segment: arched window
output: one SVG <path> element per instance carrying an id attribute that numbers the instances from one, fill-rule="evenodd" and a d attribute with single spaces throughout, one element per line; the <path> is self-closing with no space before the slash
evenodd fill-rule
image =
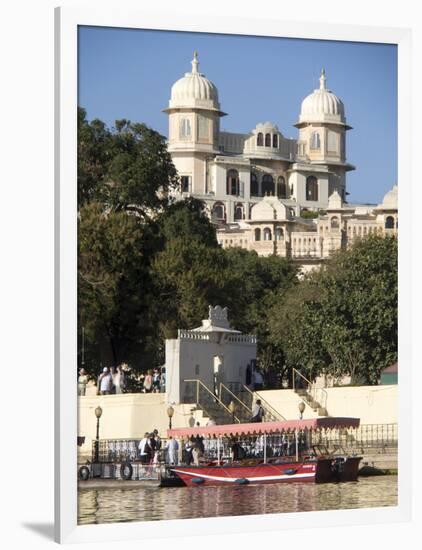
<path id="1" fill-rule="evenodd" d="M 224 204 L 220 203 L 215 203 L 212 210 L 212 218 L 216 221 L 225 221 L 225 209 Z"/>
<path id="2" fill-rule="evenodd" d="M 271 134 L 267 133 L 266 135 L 265 133 L 265 146 L 267 147 L 271 147 Z"/>
<path id="3" fill-rule="evenodd" d="M 273 143 L 272 144 L 273 148 L 278 148 L 278 136 L 277 134 L 273 134 L 273 141 L 272 139 Z"/>
<path id="4" fill-rule="evenodd" d="M 255 241 L 260 241 L 261 239 L 261 230 L 258 228 L 256 228 L 254 232 L 255 236 Z"/>
<path id="5" fill-rule="evenodd" d="M 331 229 L 338 229 L 339 227 L 339 220 L 336 216 L 331 218 Z"/>
<path id="6" fill-rule="evenodd" d="M 385 220 L 385 229 L 393 229 L 394 227 L 394 218 L 391 216 L 387 216 L 387 218 Z"/>
<path id="7" fill-rule="evenodd" d="M 243 205 L 239 204 L 235 206 L 234 218 L 235 220 L 239 220 L 244 219 L 244 210 Z"/>
<path id="8" fill-rule="evenodd" d="M 320 148 L 320 136 L 318 132 L 314 132 L 311 134 L 310 143 L 310 149 L 313 150 L 319 150 Z"/>
<path id="9" fill-rule="evenodd" d="M 275 230 L 275 240 L 282 240 L 283 238 L 283 229 L 281 227 L 277 227 Z"/>
<path id="10" fill-rule="evenodd" d="M 262 179 L 262 194 L 264 195 L 268 194 L 270 195 L 274 195 L 274 182 L 273 177 L 269 174 L 265 174 Z"/>
<path id="11" fill-rule="evenodd" d="M 227 173 L 227 194 L 230 195 L 235 195 L 235 196 L 239 195 L 239 175 L 237 171 L 238 170 L 230 169 Z"/>
<path id="12" fill-rule="evenodd" d="M 265 241 L 273 240 L 272 239 L 272 233 L 270 229 L 269 228 L 265 228 L 263 231 L 263 237 Z"/>
<path id="13" fill-rule="evenodd" d="M 257 146 L 263 146 L 263 135 L 260 131 L 257 136 Z"/>
<path id="14" fill-rule="evenodd" d="M 191 123 L 190 119 L 186 118 L 182 118 L 180 121 L 179 128 L 179 135 L 181 139 L 186 139 L 191 137 Z"/>
<path id="15" fill-rule="evenodd" d="M 285 179 L 283 176 L 279 176 L 277 182 L 277 196 L 280 198 L 287 198 L 287 188 L 286 184 Z"/>
<path id="16" fill-rule="evenodd" d="M 256 173 L 252 172 L 251 171 L 250 180 L 251 181 L 250 194 L 252 196 L 258 196 L 259 194 L 259 190 L 258 179 Z"/>
<path id="17" fill-rule="evenodd" d="M 318 201 L 318 182 L 316 177 L 314 176 L 309 176 L 306 181 L 306 200 L 311 201 Z"/>
<path id="18" fill-rule="evenodd" d="M 328 132 L 327 143 L 327 150 L 330 152 L 337 152 L 338 150 L 338 144 L 337 146 L 338 141 L 337 134 L 334 132 L 330 131 Z"/>

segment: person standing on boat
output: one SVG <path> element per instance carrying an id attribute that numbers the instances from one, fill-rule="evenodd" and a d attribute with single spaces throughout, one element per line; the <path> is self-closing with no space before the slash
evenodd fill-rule
<path id="1" fill-rule="evenodd" d="M 195 436 L 195 442 L 198 449 L 199 449 L 200 455 L 203 455 L 205 450 L 204 443 L 204 437 L 199 434 Z M 200 427 L 200 423 L 198 421 L 196 424 L 196 427 Z"/>
<path id="2" fill-rule="evenodd" d="M 168 464 L 173 465 L 177 465 L 178 461 L 178 454 L 179 446 L 177 440 L 170 436 L 165 448 L 165 449 L 167 453 L 167 460 Z"/>
<path id="3" fill-rule="evenodd" d="M 255 404 L 252 410 L 252 416 L 250 421 L 253 422 L 262 422 L 265 414 L 265 412 L 262 406 L 261 401 L 260 399 L 257 399 Z"/>
<path id="4" fill-rule="evenodd" d="M 193 456 L 192 451 L 193 451 L 194 443 L 192 439 L 188 439 L 184 447 L 184 460 L 185 464 L 189 465 L 191 464 L 193 460 Z"/>

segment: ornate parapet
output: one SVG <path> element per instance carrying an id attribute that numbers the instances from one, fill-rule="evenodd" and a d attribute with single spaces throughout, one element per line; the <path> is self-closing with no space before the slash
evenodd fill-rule
<path id="1" fill-rule="evenodd" d="M 180 340 L 211 341 L 215 341 L 218 335 L 215 333 L 209 333 L 201 332 L 193 330 L 179 329 L 178 332 L 178 339 Z M 223 333 L 222 336 L 221 342 L 228 343 L 249 344 L 257 345 L 257 337 L 254 335 L 250 335 L 231 333 Z"/>
<path id="2" fill-rule="evenodd" d="M 181 340 L 181 339 L 186 340 L 202 340 L 209 341 L 210 339 L 210 333 L 199 332 L 193 330 L 179 329 L 178 332 L 178 339 Z"/>
<path id="3" fill-rule="evenodd" d="M 255 335 L 233 334 L 229 334 L 225 336 L 225 341 L 227 342 L 234 343 L 257 344 L 257 338 Z"/>

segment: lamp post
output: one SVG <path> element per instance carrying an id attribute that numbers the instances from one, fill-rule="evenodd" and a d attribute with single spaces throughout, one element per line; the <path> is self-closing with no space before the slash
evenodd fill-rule
<path id="1" fill-rule="evenodd" d="M 99 463 L 99 434 L 100 418 L 102 415 L 102 408 L 98 405 L 95 410 L 95 415 L 97 419 L 96 433 L 95 450 L 95 463 Z"/>
<path id="2" fill-rule="evenodd" d="M 173 428 L 172 427 L 172 418 L 174 414 L 174 408 L 170 405 L 167 409 L 167 413 L 169 420 L 169 429 Z"/>
<path id="3" fill-rule="evenodd" d="M 235 421 L 235 416 L 236 406 L 233 400 L 231 400 L 228 406 L 228 408 L 232 416 L 232 422 L 234 425 Z"/>
<path id="4" fill-rule="evenodd" d="M 298 442 L 299 436 L 299 432 L 298 428 L 296 428 L 295 433 L 295 439 L 296 457 L 296 461 L 298 461 L 299 457 L 299 440 Z M 302 400 L 298 405 L 298 406 L 300 417 L 301 420 L 303 417 L 303 413 L 305 409 L 305 404 Z"/>

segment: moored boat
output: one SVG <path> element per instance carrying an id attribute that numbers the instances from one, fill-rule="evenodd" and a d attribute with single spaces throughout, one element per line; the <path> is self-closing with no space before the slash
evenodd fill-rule
<path id="1" fill-rule="evenodd" d="M 288 482 L 316 482 L 314 483 L 353 481 L 357 479 L 359 463 L 362 457 L 351 456 L 343 452 L 330 452 L 326 446 L 313 444 L 313 436 L 320 430 L 358 428 L 360 419 L 354 418 L 323 417 L 314 419 L 198 427 L 188 428 L 179 428 L 168 430 L 168 435 L 179 440 L 201 441 L 205 448 L 200 460 L 195 464 L 171 465 L 167 467 L 167 477 L 180 479 L 185 486 L 200 486 L 262 484 Z"/>

